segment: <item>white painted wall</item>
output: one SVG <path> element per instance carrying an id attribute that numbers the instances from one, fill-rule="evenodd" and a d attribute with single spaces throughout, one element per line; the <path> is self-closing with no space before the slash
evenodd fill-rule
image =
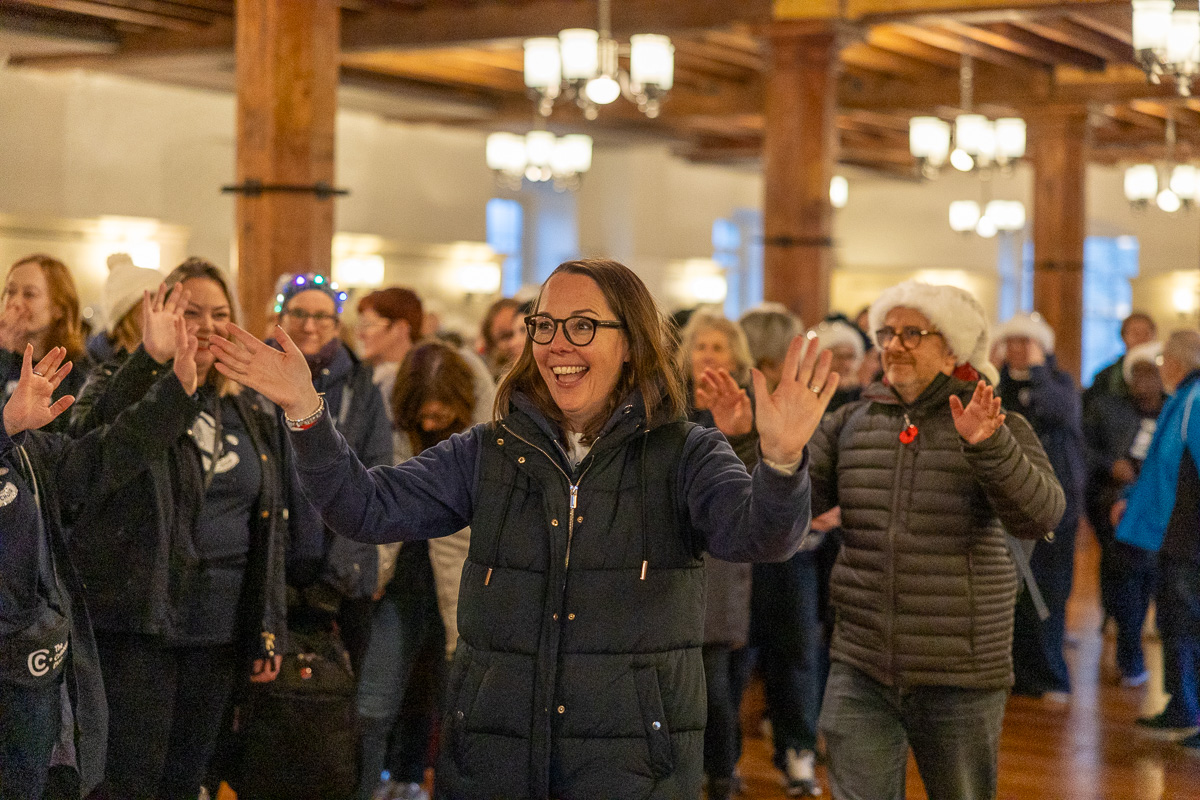
<path id="1" fill-rule="evenodd" d="M 234 98 L 227 94 L 178 88 L 89 73 L 47 73 L 5 68 L 0 77 L 0 215 L 59 222 L 117 215 L 148 218 L 184 230 L 187 251 L 228 265 L 233 244 L 234 200 L 218 190 L 234 180 Z M 687 164 L 659 145 L 598 147 L 593 166 L 577 195 L 557 199 L 543 192 L 521 192 L 528 220 L 541 212 L 561 220 L 576 214 L 576 230 L 532 236 L 529 247 L 537 268 L 577 254 L 610 256 L 631 264 L 660 295 L 666 291 L 672 263 L 711 256 L 711 223 L 738 208 L 761 206 L 762 178 L 751 170 Z M 485 203 L 492 196 L 514 196 L 496 188 L 483 160 L 483 132 L 392 123 L 367 113 L 343 111 L 338 117 L 337 184 L 351 189 L 351 196 L 337 201 L 337 230 L 374 235 L 405 249 L 485 238 Z M 834 303 L 849 310 L 863 297 L 919 269 L 967 270 L 984 295 L 995 291 L 996 242 L 952 233 L 945 220 L 949 201 L 981 197 L 978 180 L 952 173 L 928 183 L 898 181 L 850 170 L 850 204 L 835 217 L 838 273 L 834 283 Z M 1145 279 L 1134 297 L 1167 319 L 1175 312 L 1160 307 L 1167 285 L 1200 266 L 1200 211 L 1172 216 L 1155 211 L 1133 214 L 1122 199 L 1120 170 L 1091 167 L 1088 186 L 1088 232 L 1105 235 L 1131 234 L 1140 239 Z M 1030 201 L 1030 175 L 1024 168 L 990 186 L 992 197 Z M 0 231 L 0 259 L 14 257 L 10 250 L 37 245 L 36 236 L 20 238 Z M 388 281 L 405 281 L 405 267 L 389 265 Z"/>

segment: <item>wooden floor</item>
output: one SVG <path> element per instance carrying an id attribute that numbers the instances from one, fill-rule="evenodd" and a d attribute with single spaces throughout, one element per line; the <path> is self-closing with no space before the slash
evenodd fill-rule
<path id="1" fill-rule="evenodd" d="M 1075 578 L 1068 616 L 1068 656 L 1074 692 L 1066 704 L 1018 697 L 1010 699 L 1005 718 L 1000 757 L 999 799 L 1007 800 L 1200 800 L 1200 755 L 1142 733 L 1133 722 L 1139 716 L 1158 712 L 1166 702 L 1161 690 L 1161 652 L 1152 631 L 1146 637 L 1146 660 L 1153 677 L 1146 686 L 1133 690 L 1119 687 L 1112 634 L 1101 636 L 1097 578 L 1098 548 L 1090 529 L 1080 529 Z M 743 708 L 745 747 L 739 770 L 746 786 L 740 800 L 752 800 L 785 797 L 771 760 L 769 742 L 760 732 L 762 701 L 760 685 L 750 687 Z M 923 787 L 910 757 L 906 800 L 927 800 Z M 233 800 L 235 796 L 224 786 L 217 800 Z M 817 769 L 828 798 L 829 791 L 823 765 Z"/>
<path id="2" fill-rule="evenodd" d="M 1067 704 L 1019 697 L 1010 698 L 1005 717 L 1000 756 L 999 797 L 1003 800 L 1200 800 L 1200 754 L 1143 734 L 1134 723 L 1136 717 L 1160 711 L 1166 701 L 1161 690 L 1161 651 L 1152 631 L 1146 637 L 1146 657 L 1152 677 L 1148 685 L 1134 690 L 1119 687 L 1113 635 L 1101 636 L 1097 578 L 1098 548 L 1090 529 L 1081 529 L 1078 541 L 1075 578 L 1068 616 L 1068 662 L 1071 669 L 1073 693 Z M 761 695 L 751 692 L 743 709 L 747 739 L 739 768 L 747 788 L 741 799 L 785 797 L 771 762 L 769 741 L 761 736 L 754 718 L 761 707 Z M 906 800 L 925 800 L 926 795 L 910 756 Z M 828 798 L 829 789 L 823 767 L 817 767 Z"/>

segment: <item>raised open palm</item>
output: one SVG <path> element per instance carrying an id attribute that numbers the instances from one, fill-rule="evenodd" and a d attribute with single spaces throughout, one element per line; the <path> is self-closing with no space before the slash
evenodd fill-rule
<path id="1" fill-rule="evenodd" d="M 955 426 L 960 436 L 970 444 L 975 444 L 989 438 L 1004 422 L 1006 415 L 1001 412 L 1001 399 L 994 395 L 993 387 L 981 379 L 977 384 L 971 399 L 965 409 L 958 395 L 950 395 L 949 402 Z"/>
<path id="2" fill-rule="evenodd" d="M 9 437 L 26 430 L 37 429 L 51 422 L 73 404 L 75 398 L 69 394 L 52 402 L 52 395 L 72 368 L 72 362 L 62 363 L 66 355 L 66 348 L 55 347 L 33 367 L 32 361 L 33 345 L 27 343 L 23 355 L 20 377 L 17 386 L 4 407 L 3 422 Z"/>
<path id="3" fill-rule="evenodd" d="M 832 355 L 829 351 L 821 352 L 817 338 L 806 341 L 803 336 L 796 336 L 791 343 L 784 361 L 782 377 L 774 392 L 767 393 L 766 377 L 757 368 L 752 372 L 755 390 L 756 420 L 763 456 L 771 462 L 784 464 L 797 462 L 802 458 L 805 446 L 816 429 L 839 383 L 839 376 L 830 370 Z"/>
<path id="4" fill-rule="evenodd" d="M 698 407 L 707 408 L 713 416 L 714 424 L 725 436 L 734 436 L 748 434 L 753 428 L 753 408 L 746 391 L 739 387 L 727 370 L 721 369 L 707 368 L 697 382 L 695 389 L 695 398 Z"/>
<path id="5" fill-rule="evenodd" d="M 209 346 L 216 356 L 215 368 L 222 374 L 258 392 L 282 408 L 287 416 L 293 419 L 300 419 L 314 412 L 319 406 L 320 400 L 312 382 L 311 372 L 303 354 L 281 327 L 276 326 L 275 333 L 284 350 L 276 350 L 233 323 L 226 323 L 217 327 L 221 336 L 210 336 Z"/>
<path id="6" fill-rule="evenodd" d="M 165 284 L 160 284 L 157 293 L 143 292 L 142 315 L 142 336 L 143 346 L 147 353 L 161 365 L 174 357 L 179 347 L 179 327 L 177 322 L 182 321 L 189 295 L 182 283 L 176 284 L 168 295 Z M 185 338 L 187 329 L 183 329 Z"/>

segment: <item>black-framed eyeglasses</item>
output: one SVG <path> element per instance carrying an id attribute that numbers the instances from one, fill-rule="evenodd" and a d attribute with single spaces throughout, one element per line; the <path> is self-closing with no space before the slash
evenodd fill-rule
<path id="1" fill-rule="evenodd" d="M 592 343 L 597 329 L 602 327 L 619 329 L 624 327 L 623 322 L 612 320 L 600 320 L 584 316 L 574 315 L 564 319 L 554 318 L 547 314 L 536 314 L 525 316 L 524 320 L 529 337 L 537 344 L 546 345 L 552 342 L 561 324 L 568 343 L 580 347 Z"/>
<path id="2" fill-rule="evenodd" d="M 942 332 L 931 330 L 923 330 L 915 326 L 906 326 L 899 330 L 889 327 L 882 327 L 875 332 L 875 337 L 880 348 L 887 348 L 894 338 L 898 337 L 903 350 L 913 350 L 917 348 L 925 336 L 933 335 L 942 336 Z"/>
<path id="3" fill-rule="evenodd" d="M 337 315 L 323 312 L 312 313 L 299 309 L 288 309 L 281 312 L 298 326 L 303 326 L 309 319 L 313 320 L 317 327 L 329 327 L 336 323 L 338 319 Z"/>

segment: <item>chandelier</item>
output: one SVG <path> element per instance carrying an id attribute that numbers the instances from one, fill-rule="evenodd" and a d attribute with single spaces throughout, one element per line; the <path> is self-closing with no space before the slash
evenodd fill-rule
<path id="1" fill-rule="evenodd" d="M 988 201 L 981 212 L 980 204 L 973 200 L 953 201 L 949 207 L 949 223 L 952 230 L 962 233 L 974 232 L 984 238 L 991 238 L 1001 231 L 1009 232 L 1023 229 L 1026 222 L 1026 213 L 1024 205 L 1019 201 L 994 200 Z"/>
<path id="2" fill-rule="evenodd" d="M 1200 199 L 1200 174 L 1194 165 L 1174 163 L 1175 138 L 1176 134 L 1174 117 L 1166 119 L 1166 162 L 1162 166 L 1162 180 L 1160 180 L 1160 166 L 1153 164 L 1139 164 L 1127 168 L 1124 175 L 1124 191 L 1126 198 L 1136 210 L 1144 210 L 1153 202 L 1160 210 L 1170 213 L 1189 208 Z"/>
<path id="3" fill-rule="evenodd" d="M 523 179 L 535 183 L 552 181 L 557 190 L 577 189 L 583 174 L 590 169 L 592 158 L 592 137 L 580 133 L 558 137 L 546 130 L 533 130 L 523 136 L 514 133 L 496 132 L 489 135 L 486 142 L 486 162 L 504 184 L 514 190 L 520 189 Z"/>
<path id="4" fill-rule="evenodd" d="M 909 151 L 917 161 L 921 174 L 928 178 L 935 177 L 940 169 L 948 160 L 951 166 L 960 171 L 985 170 L 995 166 L 1006 169 L 1025 155 L 1026 139 L 1026 126 L 1023 119 L 1014 117 L 997 118 L 994 122 L 982 114 L 972 113 L 973 65 L 970 56 L 963 56 L 960 69 L 960 105 L 964 112 L 955 117 L 953 125 L 935 116 L 920 116 L 911 118 L 909 125 Z"/>
<path id="5" fill-rule="evenodd" d="M 550 116 L 555 101 L 561 96 L 573 99 L 590 121 L 598 116 L 598 107 L 612 103 L 623 95 L 648 117 L 658 117 L 662 100 L 673 85 L 674 69 L 674 48 L 668 36 L 653 34 L 631 35 L 628 50 L 630 68 L 626 72 L 618 68 L 618 56 L 622 49 L 611 35 L 611 0 L 599 0 L 599 30 L 577 28 L 561 30 L 557 38 L 543 37 L 524 40 L 524 82 L 538 100 L 538 112 L 545 117 Z"/>
<path id="6" fill-rule="evenodd" d="M 1173 0 L 1132 0 L 1132 36 L 1135 56 L 1151 83 L 1159 84 L 1163 75 L 1172 76 L 1180 96 L 1191 95 L 1191 84 L 1200 71 L 1200 11 L 1175 9 Z"/>

